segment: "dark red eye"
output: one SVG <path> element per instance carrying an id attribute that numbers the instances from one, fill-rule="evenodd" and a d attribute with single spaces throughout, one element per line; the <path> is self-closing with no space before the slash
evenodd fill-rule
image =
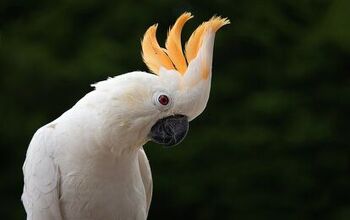
<path id="1" fill-rule="evenodd" d="M 160 95 L 158 98 L 158 102 L 163 105 L 167 105 L 169 102 L 169 98 L 165 95 Z"/>

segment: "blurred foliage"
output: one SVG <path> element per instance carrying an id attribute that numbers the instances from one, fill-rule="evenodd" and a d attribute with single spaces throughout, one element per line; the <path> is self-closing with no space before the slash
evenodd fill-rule
<path id="1" fill-rule="evenodd" d="M 148 26 L 160 22 L 158 37 L 163 44 L 168 26 L 184 11 L 191 11 L 195 16 L 184 29 L 184 40 L 199 23 L 215 14 L 229 17 L 233 23 L 218 33 L 215 47 L 211 98 L 205 112 L 191 124 L 191 130 L 185 141 L 177 148 L 167 149 L 151 144 L 145 147 L 152 167 L 154 180 L 154 194 L 149 219 L 330 219 L 341 220 L 350 219 L 350 152 L 349 148 L 350 64 L 350 0 L 258 0 L 178 1 L 170 0 L 142 1 L 73 1 L 14 0 L 0 2 L 0 85 L 1 114 L 0 135 L 0 193 L 0 216 L 4 219 L 24 219 L 25 214 L 20 201 L 22 186 L 22 175 L 21 168 L 29 141 L 36 129 L 56 118 L 92 89 L 89 84 L 133 70 L 146 70 L 140 55 L 140 39 Z"/>

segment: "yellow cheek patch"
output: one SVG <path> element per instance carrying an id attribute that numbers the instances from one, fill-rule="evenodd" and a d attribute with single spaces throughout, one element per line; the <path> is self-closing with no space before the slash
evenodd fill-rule
<path id="1" fill-rule="evenodd" d="M 208 31 L 215 33 L 217 31 L 223 26 L 229 24 L 230 22 L 227 18 L 223 18 L 215 16 L 208 21 L 203 23 L 193 32 L 185 46 L 185 50 L 186 58 L 184 55 L 181 42 L 181 34 L 184 24 L 193 17 L 191 13 L 185 12 L 177 19 L 173 27 L 169 30 L 166 42 L 166 49 L 159 46 L 156 37 L 157 24 L 152 26 L 146 31 L 141 43 L 142 47 L 142 56 L 145 63 L 153 73 L 158 74 L 160 67 L 163 67 L 170 70 L 176 70 L 182 75 L 186 73 L 187 68 L 187 64 L 197 57 L 203 41 L 204 37 Z M 203 75 L 206 79 L 209 74 L 210 68 L 205 65 L 202 69 Z"/>

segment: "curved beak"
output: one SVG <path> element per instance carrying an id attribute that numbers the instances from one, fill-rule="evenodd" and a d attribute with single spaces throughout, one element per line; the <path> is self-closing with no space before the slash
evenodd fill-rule
<path id="1" fill-rule="evenodd" d="M 187 116 L 181 115 L 173 115 L 158 120 L 152 127 L 149 136 L 153 142 L 164 145 L 165 146 L 174 146 L 178 144 L 184 139 L 187 134 L 189 128 L 189 124 Z"/>

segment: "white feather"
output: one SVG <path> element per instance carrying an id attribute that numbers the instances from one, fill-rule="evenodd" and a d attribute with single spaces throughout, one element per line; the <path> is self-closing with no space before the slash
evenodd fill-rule
<path id="1" fill-rule="evenodd" d="M 135 133 L 127 133 L 132 126 L 138 126 L 126 121 L 120 126 L 121 120 L 127 120 L 129 115 L 140 113 L 140 111 L 132 111 L 124 102 L 124 107 L 119 105 L 123 98 L 115 100 L 114 105 L 108 106 L 118 93 L 125 94 L 125 83 L 129 84 L 129 89 L 133 89 L 130 83 L 139 84 L 152 80 L 153 75 L 146 73 L 136 72 L 109 79 L 96 85 L 96 90 L 89 93 L 74 106 L 60 117 L 37 131 L 29 146 L 25 163 L 23 167 L 24 177 L 24 189 L 22 198 L 27 214 L 27 219 L 42 220 L 79 219 L 83 220 L 94 219 L 146 219 L 152 195 L 152 181 L 151 172 L 147 158 L 141 146 L 147 141 L 143 138 L 141 141 Z M 117 113 L 125 115 L 121 119 Z M 128 115 L 124 114 L 127 108 L 129 110 Z"/>

